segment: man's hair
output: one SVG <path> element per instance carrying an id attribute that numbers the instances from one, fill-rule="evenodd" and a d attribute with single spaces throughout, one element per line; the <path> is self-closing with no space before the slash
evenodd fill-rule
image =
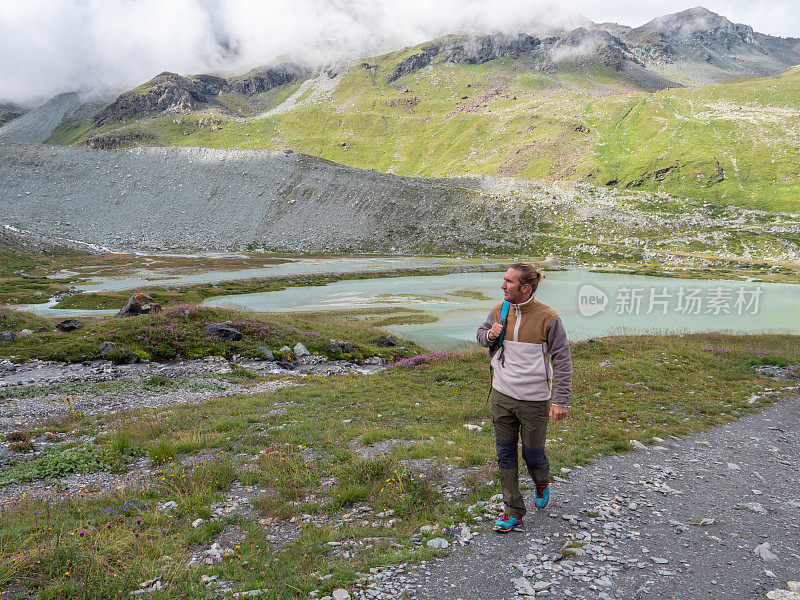
<path id="1" fill-rule="evenodd" d="M 541 280 L 544 279 L 544 274 L 537 269 L 532 265 L 528 263 L 515 263 L 510 266 L 510 268 L 516 270 L 519 274 L 519 280 L 522 285 L 527 284 L 531 285 L 532 293 L 535 293 Z"/>

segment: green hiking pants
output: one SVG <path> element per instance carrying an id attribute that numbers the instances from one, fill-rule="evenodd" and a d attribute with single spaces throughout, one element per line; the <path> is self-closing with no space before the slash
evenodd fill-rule
<path id="1" fill-rule="evenodd" d="M 491 397 L 492 420 L 494 427 L 498 463 L 500 468 L 502 493 L 506 512 L 511 515 L 520 519 L 526 514 L 526 508 L 519 489 L 518 462 L 518 438 L 522 438 L 522 456 L 531 477 L 536 485 L 546 485 L 549 480 L 549 465 L 545 452 L 546 431 L 549 418 L 549 401 L 522 401 L 509 397 L 492 388 Z"/>

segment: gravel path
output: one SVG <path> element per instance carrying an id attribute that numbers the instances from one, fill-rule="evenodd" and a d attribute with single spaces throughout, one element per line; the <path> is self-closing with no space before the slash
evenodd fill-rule
<path id="1" fill-rule="evenodd" d="M 687 438 L 667 440 L 662 446 L 602 459 L 587 467 L 573 469 L 568 480 L 553 483 L 554 498 L 548 510 L 527 516 L 527 531 L 503 535 L 485 531 L 447 557 L 386 579 L 355 598 L 412 598 L 416 600 L 499 599 L 531 597 L 530 592 L 557 598 L 606 599 L 763 599 L 768 591 L 785 587 L 788 580 L 800 580 L 800 469 L 796 460 L 800 447 L 800 397 L 782 400 L 759 413 Z M 562 557 L 561 548 L 566 544 L 573 547 L 574 556 Z"/>

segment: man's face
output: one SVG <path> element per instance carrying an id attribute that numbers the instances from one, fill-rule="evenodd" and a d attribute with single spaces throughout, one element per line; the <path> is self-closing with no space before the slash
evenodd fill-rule
<path id="1" fill-rule="evenodd" d="M 529 299 L 531 294 L 531 287 L 529 284 L 521 285 L 519 279 L 520 273 L 514 269 L 508 269 L 504 276 L 501 288 L 504 293 L 504 299 L 512 303 L 517 304 L 523 303 Z"/>

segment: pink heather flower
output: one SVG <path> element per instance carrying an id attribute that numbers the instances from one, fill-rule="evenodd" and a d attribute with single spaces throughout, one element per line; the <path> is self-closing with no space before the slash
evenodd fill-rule
<path id="1" fill-rule="evenodd" d="M 83 537 L 85 535 L 86 531 L 85 530 L 81 530 L 78 532 L 81 537 Z"/>
<path id="2" fill-rule="evenodd" d="M 141 524 L 143 522 L 141 518 L 137 518 L 136 520 L 136 524 Z"/>

